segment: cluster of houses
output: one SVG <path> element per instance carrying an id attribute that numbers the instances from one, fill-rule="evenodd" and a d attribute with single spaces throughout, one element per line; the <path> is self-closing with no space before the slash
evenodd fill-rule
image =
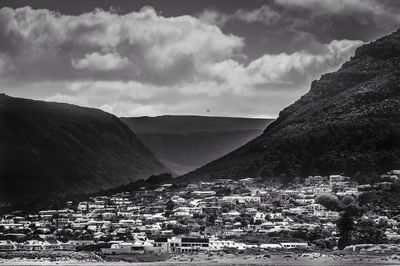
<path id="1" fill-rule="evenodd" d="M 47 239 L 43 241 L 39 240 L 28 240 L 20 243 L 9 240 L 0 240 L 0 251 L 11 251 L 15 250 L 26 251 L 31 251 L 54 250 L 66 250 L 70 251 L 75 250 L 75 244 L 72 242 L 68 243 L 64 243 L 55 239 L 51 238 L 52 239 Z"/>
<path id="2" fill-rule="evenodd" d="M 331 194 L 339 197 L 350 196 L 357 198 L 369 185 L 360 186 L 346 177 L 338 174 L 329 176 L 310 176 L 303 181 L 286 188 L 264 183 L 256 179 L 248 178 L 239 180 L 221 179 L 210 182 L 199 182 L 186 185 L 164 184 L 150 189 L 143 187 L 136 191 L 128 191 L 106 196 L 95 197 L 79 202 L 67 202 L 64 209 L 54 210 L 42 210 L 37 213 L 27 214 L 15 212 L 0 216 L 0 251 L 17 250 L 75 250 L 79 247 L 104 243 L 109 244 L 101 250 L 106 254 L 153 252 L 191 252 L 199 250 L 218 250 L 226 248 L 246 249 L 256 247 L 264 249 L 280 249 L 305 248 L 310 246 L 306 238 L 299 241 L 286 241 L 280 239 L 263 243 L 246 243 L 245 235 L 260 234 L 278 236 L 283 232 L 307 231 L 320 228 L 330 233 L 332 239 L 337 236 L 336 220 L 340 217 L 340 213 L 328 210 L 316 202 L 316 198 L 324 194 Z M 389 226 L 386 232 L 387 236 L 393 239 L 400 238 L 398 231 L 399 222 L 388 214 L 378 212 L 367 218 L 385 220 Z M 393 170 L 383 177 L 386 183 L 395 182 L 400 175 L 400 171 Z"/>

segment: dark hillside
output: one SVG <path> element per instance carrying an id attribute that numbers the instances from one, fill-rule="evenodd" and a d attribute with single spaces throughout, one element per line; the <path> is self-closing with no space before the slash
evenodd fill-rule
<path id="1" fill-rule="evenodd" d="M 343 173 L 361 178 L 368 174 L 400 168 L 400 30 L 376 41 L 359 47 L 354 56 L 337 71 L 322 76 L 319 80 L 312 83 L 310 91 L 293 104 L 281 111 L 277 120 L 270 124 L 261 136 L 231 153 L 183 177 L 193 179 L 229 177 L 280 177 L 288 182 L 295 176 L 304 176 L 312 174 L 324 174 Z"/>
<path id="2" fill-rule="evenodd" d="M 79 194 L 91 192 L 120 185 L 156 174 L 168 171 L 127 127 L 116 117 L 103 111 L 66 104 L 37 101 L 10 97 L 5 95 L 0 95 L 0 200 L 13 203 L 29 201 L 41 198 L 45 199 L 72 193 Z"/>

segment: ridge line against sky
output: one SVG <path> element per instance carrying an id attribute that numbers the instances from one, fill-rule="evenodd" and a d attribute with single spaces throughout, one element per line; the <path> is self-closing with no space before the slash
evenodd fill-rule
<path id="1" fill-rule="evenodd" d="M 58 1 L 21 1 L 0 1 L 0 91 L 14 96 L 69 103 L 99 108 L 119 116 L 154 116 L 166 114 L 177 115 L 201 115 L 243 117 L 276 117 L 281 109 L 293 102 L 308 90 L 311 82 L 324 73 L 336 70 L 353 55 L 356 48 L 365 43 L 396 30 L 400 24 L 400 1 L 311 0 L 237 1 L 85 1 L 77 7 Z"/>

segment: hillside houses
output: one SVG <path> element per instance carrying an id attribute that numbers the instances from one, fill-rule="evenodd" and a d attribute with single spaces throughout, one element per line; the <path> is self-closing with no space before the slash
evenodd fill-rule
<path id="1" fill-rule="evenodd" d="M 105 242 L 110 247 L 103 249 L 105 253 L 116 254 L 123 252 L 137 253 L 150 251 L 157 252 L 193 252 L 197 250 L 216 250 L 227 247 L 242 249 L 250 248 L 251 244 L 243 241 L 244 236 L 257 233 L 262 240 L 264 236 L 278 237 L 288 235 L 302 236 L 313 230 L 323 230 L 333 239 L 337 238 L 336 221 L 340 218 L 341 212 L 327 210 L 315 201 L 320 195 L 329 194 L 339 197 L 349 196 L 356 198 L 362 193 L 371 189 L 387 189 L 391 181 L 381 182 L 373 187 L 369 185 L 360 186 L 343 176 L 334 175 L 325 177 L 319 176 L 310 176 L 302 183 L 288 187 L 266 184 L 256 179 L 244 179 L 240 182 L 228 179 L 220 179 L 210 182 L 197 182 L 182 186 L 166 184 L 150 189 L 144 187 L 138 190 L 88 198 L 79 202 L 68 202 L 65 208 L 42 210 L 36 213 L 24 214 L 18 212 L 5 214 L 0 217 L 0 250 L 68 250 L 87 245 L 94 245 Z M 372 211 L 364 218 L 387 225 L 385 233 L 389 239 L 398 239 L 400 218 L 386 213 Z M 257 247 L 274 248 L 289 248 L 306 247 L 295 243 L 307 243 L 306 239 L 301 238 L 291 242 L 282 238 L 281 244 L 268 242 L 258 243 Z M 387 174 L 399 176 L 396 171 Z"/>

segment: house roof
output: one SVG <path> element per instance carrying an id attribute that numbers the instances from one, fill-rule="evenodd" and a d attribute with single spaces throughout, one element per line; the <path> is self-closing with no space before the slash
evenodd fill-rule
<path id="1" fill-rule="evenodd" d="M 160 237 L 158 238 L 157 238 L 153 241 L 158 242 L 168 242 L 168 238 L 166 237 Z"/>
<path id="2" fill-rule="evenodd" d="M 56 239 L 52 238 L 47 238 L 46 241 L 47 242 L 51 244 L 58 244 L 58 241 Z"/>
<path id="3" fill-rule="evenodd" d="M 209 239 L 207 238 L 182 238 L 181 241 L 182 242 L 186 243 L 189 242 L 206 243 L 209 243 Z"/>

